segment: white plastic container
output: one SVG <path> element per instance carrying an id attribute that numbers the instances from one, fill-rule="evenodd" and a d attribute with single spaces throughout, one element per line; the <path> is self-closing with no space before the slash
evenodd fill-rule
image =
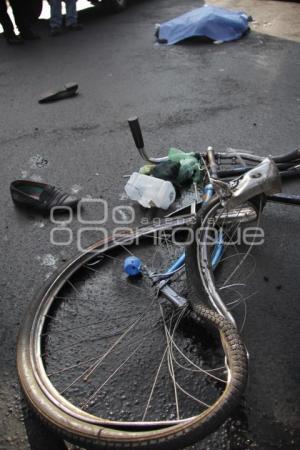
<path id="1" fill-rule="evenodd" d="M 151 176 L 149 176 L 134 172 L 130 177 L 125 187 L 125 191 L 131 200 L 135 200 L 143 206 L 148 208 L 155 207 L 164 209 L 168 209 L 175 199 L 176 195 L 175 190 L 171 182 L 162 180 Z"/>

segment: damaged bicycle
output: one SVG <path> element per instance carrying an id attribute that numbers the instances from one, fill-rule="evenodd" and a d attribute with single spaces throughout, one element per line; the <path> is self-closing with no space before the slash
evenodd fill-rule
<path id="1" fill-rule="evenodd" d="M 248 353 L 241 336 L 246 315 L 235 313 L 239 309 L 243 311 L 253 283 L 253 254 L 257 246 L 263 244 L 262 214 L 268 202 L 300 205 L 300 197 L 281 194 L 281 186 L 285 179 L 299 176 L 300 150 L 284 155 L 264 158 L 247 152 L 219 153 L 210 148 L 199 155 L 199 164 L 203 174 L 202 186 L 196 186 L 195 196 L 190 206 L 181 208 L 155 224 L 118 233 L 95 243 L 72 259 L 52 277 L 33 300 L 21 324 L 17 349 L 17 365 L 21 387 L 30 406 L 46 424 L 68 441 L 85 448 L 179 449 L 192 444 L 216 430 L 229 416 L 239 403 L 247 384 Z M 164 158 L 150 158 L 146 152 L 138 119 L 132 118 L 129 123 L 138 151 L 144 159 L 154 165 L 162 162 Z"/>

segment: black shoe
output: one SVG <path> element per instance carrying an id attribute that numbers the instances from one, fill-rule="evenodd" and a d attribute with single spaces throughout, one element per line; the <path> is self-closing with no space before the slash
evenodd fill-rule
<path id="1" fill-rule="evenodd" d="M 12 182 L 10 188 L 12 198 L 15 203 L 21 206 L 32 207 L 44 211 L 49 211 L 56 206 L 62 206 L 74 208 L 76 207 L 79 200 L 77 197 L 68 194 L 53 186 L 43 183 L 36 182 L 29 180 L 17 180 Z"/>
<path id="2" fill-rule="evenodd" d="M 52 27 L 50 31 L 51 36 L 55 37 L 60 35 L 64 32 L 63 31 L 62 27 Z"/>
<path id="3" fill-rule="evenodd" d="M 25 40 L 31 40 L 31 41 L 35 40 L 39 40 L 41 37 L 37 34 L 30 30 L 28 30 L 20 33 L 22 38 Z"/>
<path id="4" fill-rule="evenodd" d="M 11 34 L 5 35 L 5 38 L 8 44 L 12 45 L 16 45 L 23 44 L 24 42 L 24 41 L 20 35 L 17 35 L 13 33 Z"/>
<path id="5" fill-rule="evenodd" d="M 74 24 L 68 25 L 67 28 L 69 31 L 81 31 L 83 28 L 81 24 L 77 23 Z"/>
<path id="6" fill-rule="evenodd" d="M 59 90 L 57 91 L 45 93 L 40 99 L 39 102 L 40 104 L 47 103 L 67 98 L 75 96 L 79 93 L 77 92 L 78 88 L 78 84 L 73 82 L 68 82 L 70 83 L 65 84 L 64 89 Z"/>

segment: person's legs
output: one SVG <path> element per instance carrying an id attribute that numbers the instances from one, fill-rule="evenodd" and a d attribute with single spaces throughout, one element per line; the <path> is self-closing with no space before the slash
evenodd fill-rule
<path id="1" fill-rule="evenodd" d="M 50 26 L 52 29 L 57 28 L 61 28 L 62 26 L 62 15 L 61 0 L 49 0 L 51 11 Z"/>
<path id="2" fill-rule="evenodd" d="M 6 0 L 0 0 L 0 22 L 3 28 L 4 32 L 4 36 L 8 44 L 13 44 L 11 45 L 23 43 L 23 39 L 20 36 L 16 35 L 14 30 L 14 26 L 7 11 L 7 7 Z"/>
<path id="3" fill-rule="evenodd" d="M 27 18 L 26 11 L 24 5 L 25 1 L 24 3 L 22 0 L 10 0 L 9 2 L 12 8 L 16 24 L 20 33 L 21 34 L 25 33 L 30 29 L 29 22 Z"/>
<path id="4" fill-rule="evenodd" d="M 78 0 L 65 0 L 66 6 L 66 26 L 69 27 L 77 24 L 77 16 L 76 1 Z"/>
<path id="5" fill-rule="evenodd" d="M 3 28 L 5 36 L 14 35 L 14 27 L 12 22 L 7 12 L 7 9 L 6 0 L 0 0 L 0 22 Z"/>
<path id="6" fill-rule="evenodd" d="M 29 13 L 27 9 L 28 3 L 23 0 L 9 0 L 9 2 L 12 8 L 15 19 L 16 24 L 21 35 L 24 39 L 35 39 L 40 37 L 38 36 L 32 32 L 29 17 Z"/>

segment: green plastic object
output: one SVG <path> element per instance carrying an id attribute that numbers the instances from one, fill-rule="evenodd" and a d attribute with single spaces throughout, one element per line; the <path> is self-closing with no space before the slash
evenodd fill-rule
<path id="1" fill-rule="evenodd" d="M 169 150 L 168 155 L 168 159 L 172 161 L 179 162 L 183 160 L 188 158 L 195 157 L 195 153 L 193 152 L 188 153 L 176 148 L 171 147 Z"/>
<path id="2" fill-rule="evenodd" d="M 170 181 L 179 188 L 189 186 L 193 183 L 202 184 L 203 178 L 203 168 L 201 164 L 201 159 L 199 154 L 192 152 L 187 153 L 177 148 L 170 148 L 168 154 L 168 160 L 157 164 L 156 165 L 148 164 L 140 168 L 139 173 L 146 175 L 151 175 L 157 178 Z"/>
<path id="3" fill-rule="evenodd" d="M 203 171 L 202 169 L 200 155 L 193 152 L 187 153 L 179 149 L 175 148 L 170 148 L 168 154 L 168 160 L 176 162 L 180 162 L 180 167 L 176 182 L 180 186 L 186 186 L 192 183 L 196 183 L 198 184 L 202 183 L 203 175 Z"/>

